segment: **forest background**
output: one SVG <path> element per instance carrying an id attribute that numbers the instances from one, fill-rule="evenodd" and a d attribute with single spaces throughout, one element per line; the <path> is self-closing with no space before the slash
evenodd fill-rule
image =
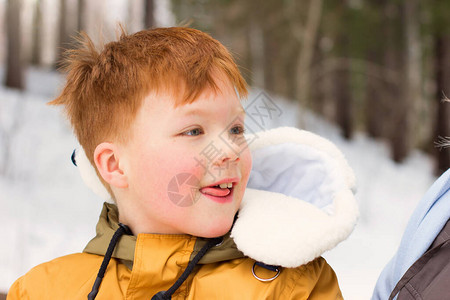
<path id="1" fill-rule="evenodd" d="M 5 242 L 0 249 L 0 291 L 5 292 L 14 280 L 35 265 L 58 256 L 79 251 L 92 234 L 101 204 L 83 184 L 69 158 L 76 141 L 56 109 L 44 106 L 62 87 L 64 74 L 58 69 L 63 50 L 75 47 L 73 36 L 85 30 L 97 44 L 115 39 L 118 22 L 122 22 L 130 33 L 154 26 L 186 25 L 206 31 L 226 45 L 232 52 L 252 89 L 250 100 L 262 90 L 281 108 L 282 114 L 275 125 L 295 124 L 331 139 L 344 152 L 358 179 L 357 197 L 361 213 L 360 222 L 350 238 L 325 256 L 339 275 L 340 284 L 346 299 L 367 299 L 381 270 L 395 251 L 410 214 L 427 188 L 437 176 L 449 167 L 450 150 L 439 147 L 450 135 L 450 103 L 442 102 L 450 93 L 450 2 L 442 0 L 300 0 L 263 1 L 249 0 L 186 1 L 176 0 L 0 0 L 0 103 L 0 217 L 7 226 L 2 232 Z"/>
<path id="2" fill-rule="evenodd" d="M 0 26 L 0 58 L 4 63 L 4 86 L 21 89 L 26 85 L 24 71 L 29 64 L 42 68 L 58 68 L 64 50 L 74 47 L 74 36 L 84 30 L 98 43 L 114 39 L 118 21 L 122 22 L 130 33 L 154 26 L 186 25 L 206 31 L 226 45 L 232 52 L 249 84 L 275 95 L 300 103 L 301 109 L 311 109 L 339 126 L 344 137 L 351 140 L 355 132 L 365 132 L 368 136 L 386 141 L 390 146 L 392 159 L 397 162 L 403 162 L 415 147 L 433 155 L 435 162 L 435 174 L 439 175 L 450 166 L 450 150 L 438 146 L 450 135 L 450 105 L 444 105 L 442 101 L 450 92 L 450 2 L 443 0 L 305 0 L 262 0 L 171 0 L 121 0 L 117 9 L 108 9 L 108 0 L 2 0 L 0 7 L 0 15 L 4 20 Z M 303 120 L 300 112 L 297 126 L 302 127 Z"/>

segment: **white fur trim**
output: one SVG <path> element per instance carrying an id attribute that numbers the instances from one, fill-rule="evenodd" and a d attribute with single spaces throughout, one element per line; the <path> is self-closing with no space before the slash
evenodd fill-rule
<path id="1" fill-rule="evenodd" d="M 257 134 L 250 146 L 252 153 L 257 153 L 260 149 L 271 148 L 284 154 L 284 148 L 301 149 L 295 153 L 301 163 L 297 165 L 295 159 L 287 165 L 280 162 L 291 158 L 279 157 L 278 164 L 270 162 L 270 157 L 259 156 L 260 161 L 254 161 L 255 165 L 267 164 L 256 181 L 248 181 L 265 188 L 264 180 L 268 179 L 268 191 L 252 189 L 250 185 L 246 190 L 239 213 L 231 234 L 239 250 L 249 257 L 267 264 L 289 267 L 296 267 L 311 261 L 347 238 L 356 224 L 358 216 L 357 204 L 352 192 L 355 184 L 355 178 L 342 153 L 329 141 L 311 133 L 293 128 L 279 128 Z M 296 174 L 301 174 L 297 181 L 300 188 L 291 186 L 296 178 L 285 178 L 293 173 L 292 168 L 299 168 Z M 288 188 L 294 194 L 289 196 L 269 189 Z M 314 199 L 314 192 L 318 189 L 328 194 L 319 193 L 321 200 Z M 282 178 L 273 178 L 272 173 Z M 310 160 L 318 160 L 312 164 Z M 304 195 L 308 200 L 303 199 Z"/>
<path id="2" fill-rule="evenodd" d="M 75 160 L 81 176 L 84 183 L 97 195 L 103 200 L 109 203 L 114 203 L 110 195 L 99 179 L 95 170 L 88 159 L 83 148 L 81 147 L 75 151 Z"/>

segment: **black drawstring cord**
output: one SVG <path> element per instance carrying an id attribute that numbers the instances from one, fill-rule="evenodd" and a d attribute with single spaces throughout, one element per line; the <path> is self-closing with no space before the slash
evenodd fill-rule
<path id="1" fill-rule="evenodd" d="M 210 248 L 219 244 L 223 241 L 223 237 L 220 237 L 209 240 L 205 246 L 203 246 L 193 259 L 188 265 L 183 273 L 171 287 L 166 291 L 161 291 L 156 294 L 152 297 L 152 300 L 157 300 L 161 299 L 163 300 L 170 299 L 175 292 L 184 282 L 192 272 L 194 268 Z M 96 279 L 93 286 L 91 291 L 88 295 L 88 300 L 93 300 L 97 295 L 107 267 L 110 260 L 115 247 L 118 241 L 123 234 L 131 234 L 129 227 L 123 224 L 119 223 L 119 227 L 114 234 L 111 240 L 105 255 Z"/>
<path id="2" fill-rule="evenodd" d="M 110 242 L 102 263 L 100 268 L 98 274 L 91 291 L 88 295 L 88 300 L 94 300 L 97 295 L 99 288 L 104 276 L 105 272 L 113 253 L 115 247 L 118 241 L 123 234 L 131 234 L 129 227 L 123 224 L 119 223 L 119 227 L 114 234 Z"/>
<path id="3" fill-rule="evenodd" d="M 197 254 L 192 261 L 191 260 L 183 273 L 171 287 L 166 291 L 161 291 L 156 294 L 152 297 L 152 300 L 166 300 L 171 299 L 171 297 L 175 292 L 183 283 L 188 277 L 198 263 L 210 248 L 219 244 L 223 241 L 223 237 L 217 237 L 219 238 L 214 238 L 209 241 Z"/>

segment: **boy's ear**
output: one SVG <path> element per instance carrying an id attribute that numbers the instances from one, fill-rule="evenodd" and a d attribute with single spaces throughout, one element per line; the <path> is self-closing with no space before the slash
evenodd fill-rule
<path id="1" fill-rule="evenodd" d="M 114 144 L 105 142 L 98 145 L 94 152 L 94 161 L 99 172 L 103 179 L 112 186 L 119 188 L 127 188 L 128 184 L 127 179 L 120 167 L 119 162 L 119 158 L 116 153 Z"/>

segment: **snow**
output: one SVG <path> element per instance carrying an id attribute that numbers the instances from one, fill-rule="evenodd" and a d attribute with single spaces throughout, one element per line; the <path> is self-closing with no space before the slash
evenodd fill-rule
<path id="1" fill-rule="evenodd" d="M 27 73 L 28 81 L 27 91 L 22 93 L 0 88 L 0 218 L 3 222 L 2 236 L 4 241 L 0 247 L 0 291 L 6 291 L 15 280 L 36 265 L 62 255 L 82 251 L 83 247 L 95 234 L 95 227 L 102 204 L 100 199 L 84 186 L 76 168 L 72 164 L 70 158 L 72 151 L 78 144 L 59 108 L 46 105 L 56 94 L 63 81 L 59 74 L 32 69 Z M 325 257 L 337 274 L 345 299 L 369 299 L 377 277 L 396 250 L 409 217 L 420 198 L 435 179 L 432 175 L 432 160 L 421 152 L 415 152 L 402 164 L 395 164 L 389 158 L 389 149 L 383 142 L 370 139 L 359 133 L 349 142 L 340 137 L 338 128 L 309 112 L 301 112 L 291 103 L 282 99 L 272 98 L 265 94 L 266 102 L 275 103 L 277 113 L 266 119 L 265 128 L 288 125 L 296 126 L 298 116 L 303 116 L 304 129 L 315 132 L 333 141 L 344 153 L 355 172 L 358 183 L 357 199 L 361 210 L 360 222 L 349 239 L 327 253 Z M 260 91 L 254 90 L 246 103 L 248 112 L 253 108 L 252 99 L 262 101 Z"/>
<path id="2" fill-rule="evenodd" d="M 32 71 L 29 75 L 29 92 L 21 93 L 14 91 L 0 89 L 0 168 L 5 165 L 4 154 L 6 150 L 11 149 L 6 164 L 6 174 L 0 175 L 0 217 L 4 225 L 2 233 L 5 242 L 0 247 L 0 290 L 6 291 L 16 278 L 37 264 L 65 254 L 81 251 L 89 239 L 95 235 L 95 225 L 101 209 L 101 203 L 83 184 L 77 170 L 70 161 L 70 156 L 77 143 L 67 123 L 62 116 L 60 109 L 45 105 L 55 93 L 55 82 L 62 82 L 54 74 Z M 47 91 L 43 96 L 38 93 L 46 87 Z M 8 142 L 5 137 L 13 133 Z"/>

